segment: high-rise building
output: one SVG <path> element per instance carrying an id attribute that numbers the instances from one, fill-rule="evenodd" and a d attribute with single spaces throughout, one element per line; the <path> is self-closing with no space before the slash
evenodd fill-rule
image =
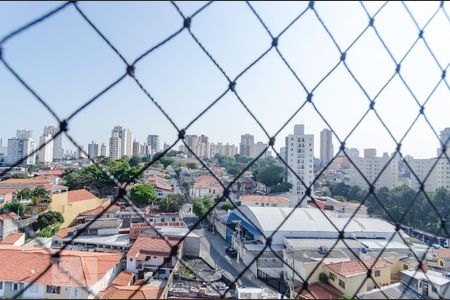
<path id="1" fill-rule="evenodd" d="M 64 153 L 62 145 L 63 134 L 56 136 L 59 131 L 58 127 L 52 126 L 45 126 L 44 129 L 44 135 L 50 135 L 53 139 L 53 159 L 56 160 L 62 160 L 63 158 Z"/>
<path id="2" fill-rule="evenodd" d="M 151 145 L 152 153 L 150 154 L 153 154 L 160 151 L 159 135 L 148 135 L 147 138 L 147 143 L 150 147 Z"/>
<path id="3" fill-rule="evenodd" d="M 351 159 L 355 166 L 351 163 L 348 175 L 348 184 L 352 185 L 356 185 L 365 190 L 369 190 L 369 185 L 364 178 L 364 177 L 371 183 L 372 183 L 377 179 L 375 183 L 376 188 L 386 187 L 392 189 L 400 184 L 399 177 L 399 159 L 398 154 L 393 153 L 394 158 L 385 153 L 380 157 L 376 157 L 376 149 L 364 149 L 364 157 L 356 157 Z M 360 175 L 360 171 L 364 176 Z"/>
<path id="4" fill-rule="evenodd" d="M 122 145 L 121 143 L 122 151 L 122 155 L 124 155 L 130 157 L 132 156 L 132 145 L 133 147 L 132 140 L 132 133 L 130 129 L 124 128 L 122 132 L 121 139 Z"/>
<path id="5" fill-rule="evenodd" d="M 99 155 L 99 147 L 97 143 L 93 141 L 88 145 L 88 154 L 89 158 L 94 159 L 96 159 Z"/>
<path id="6" fill-rule="evenodd" d="M 200 135 L 198 138 L 198 140 L 197 147 L 195 151 L 197 155 L 201 158 L 209 158 L 210 156 L 210 148 L 209 139 L 208 137 L 204 135 Z"/>
<path id="7" fill-rule="evenodd" d="M 23 159 L 25 160 L 20 164 L 28 165 L 29 164 L 35 164 L 35 155 L 31 155 L 35 147 L 35 143 L 31 137 L 23 138 L 14 137 L 9 139 L 8 138 L 7 158 L 6 163 L 11 165 L 16 163 Z M 29 134 L 24 136 L 30 136 Z M 20 134 L 17 135 L 21 136 Z"/>
<path id="8" fill-rule="evenodd" d="M 289 166 L 295 173 L 294 175 L 289 169 L 287 172 L 287 181 L 293 185 L 291 192 L 292 193 L 297 195 L 297 201 L 303 201 L 302 206 L 306 205 L 308 199 L 304 199 L 306 190 L 312 183 L 314 178 L 314 135 L 305 133 L 303 124 L 298 124 L 294 126 L 294 134 L 289 134 L 285 141 L 287 162 Z"/>
<path id="9" fill-rule="evenodd" d="M 142 156 L 144 154 L 142 145 L 139 141 L 135 140 L 133 142 L 133 147 L 132 156 Z"/>
<path id="10" fill-rule="evenodd" d="M 185 152 L 184 153 L 188 156 L 186 157 L 190 158 L 194 157 L 194 152 L 197 156 L 198 155 L 197 151 L 198 143 L 198 136 L 196 135 L 186 135 L 184 140 L 187 146 L 188 147 L 184 147 Z M 189 149 L 186 148 L 189 147 Z M 190 149 L 191 151 L 188 150 Z"/>
<path id="11" fill-rule="evenodd" d="M 121 139 L 118 132 L 113 130 L 111 138 L 109 140 L 109 156 L 111 159 L 112 160 L 117 160 L 121 158 L 122 156 L 122 149 L 121 145 L 122 145 Z"/>
<path id="12" fill-rule="evenodd" d="M 449 148 L 450 146 L 450 128 L 446 128 L 440 132 L 440 141 L 442 144 L 446 144 Z"/>
<path id="13" fill-rule="evenodd" d="M 267 157 L 271 154 L 270 153 L 269 148 L 266 152 L 266 148 L 268 148 L 268 145 L 267 143 L 259 142 L 258 142 L 254 144 L 254 149 L 253 156 L 256 157 L 262 152 L 265 151 L 263 155 L 261 156 L 262 158 Z"/>
<path id="14" fill-rule="evenodd" d="M 17 130 L 16 133 L 16 138 L 23 139 L 27 139 L 32 138 L 32 131 L 30 130 Z"/>
<path id="15" fill-rule="evenodd" d="M 53 144 L 52 135 L 48 134 L 49 135 L 44 135 L 40 137 L 39 142 L 39 147 L 43 146 L 39 151 L 39 162 L 45 163 L 49 163 L 53 162 Z M 45 145 L 45 146 L 42 145 L 46 144 Z"/>
<path id="16" fill-rule="evenodd" d="M 321 166 L 326 166 L 332 159 L 334 154 L 334 150 L 332 140 L 332 134 L 331 130 L 327 129 L 323 129 L 320 134 L 320 158 Z"/>
<path id="17" fill-rule="evenodd" d="M 244 156 L 253 157 L 255 156 L 254 145 L 254 136 L 249 134 L 243 134 L 245 135 L 241 135 L 241 140 L 240 145 L 239 154 Z"/>
<path id="18" fill-rule="evenodd" d="M 100 155 L 104 157 L 107 157 L 108 156 L 107 147 L 105 143 L 102 143 L 101 146 L 100 151 Z"/>

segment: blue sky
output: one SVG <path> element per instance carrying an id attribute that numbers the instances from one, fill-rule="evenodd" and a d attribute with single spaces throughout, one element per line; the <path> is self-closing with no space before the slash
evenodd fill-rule
<path id="1" fill-rule="evenodd" d="M 3 57 L 61 117 L 65 117 L 123 74 L 125 67 L 120 59 L 88 25 L 70 4 L 66 9 L 3 44 Z M 184 31 L 165 45 L 148 55 L 136 65 L 136 76 L 181 129 L 228 88 L 228 82 L 185 30 Z M 118 124 L 132 129 L 134 136 L 143 142 L 148 134 L 159 134 L 163 142 L 172 143 L 177 135 L 173 127 L 130 78 L 126 78 L 76 117 L 69 124 L 70 134 L 83 146 L 92 141 L 107 142 L 112 128 Z M 191 30 L 232 79 L 271 46 L 271 39 L 245 2 L 216 2 L 193 18 Z M 173 6 L 165 2 L 112 2 L 108 3 L 80 2 L 79 6 L 130 62 L 182 26 L 182 20 Z M 236 91 L 272 136 L 306 99 L 306 93 L 273 49 L 237 81 Z M 279 39 L 279 49 L 308 89 L 312 89 L 339 60 L 340 54 L 312 11 L 308 12 Z M 314 92 L 313 102 L 342 140 L 363 115 L 370 102 L 342 64 Z M 51 116 L 12 76 L 4 66 L 0 64 L 0 97 L 2 116 L 0 136 L 4 140 L 15 135 L 16 128 L 32 129 L 35 137 L 42 135 L 43 127 L 53 123 Z M 266 141 L 265 135 L 232 93 L 228 93 L 188 130 L 188 134 L 207 134 L 211 140 L 238 144 L 241 134 L 252 133 L 257 140 Z M 374 97 L 394 72 L 395 64 L 370 28 L 347 53 L 346 63 L 370 96 Z M 317 2 L 314 7 L 342 49 L 346 49 L 368 23 L 368 17 L 358 2 L 333 3 Z M 397 75 L 378 98 L 375 107 L 396 138 L 400 139 L 418 114 L 419 108 Z M 387 4 L 375 19 L 375 25 L 394 57 L 399 61 L 418 36 L 418 30 L 400 2 Z M 424 102 L 440 79 L 441 73 L 421 39 L 402 64 L 401 73 L 420 103 Z M 0 6 L 0 37 L 4 35 L 60 4 L 53 2 L 36 2 L 24 3 L 2 2 Z M 346 144 L 358 148 L 377 148 L 379 152 L 392 152 L 395 148 L 394 142 L 371 111 Z M 252 4 L 274 35 L 282 31 L 308 4 L 301 2 L 258 2 Z M 438 141 L 421 116 L 403 143 L 403 151 L 417 157 L 435 156 Z M 441 10 L 425 30 L 424 36 L 442 66 L 450 62 L 449 23 Z M 437 131 L 450 126 L 448 115 L 450 108 L 449 89 L 442 82 L 426 105 L 428 119 Z M 278 149 L 297 123 L 304 123 L 307 132 L 315 134 L 316 155 L 318 155 L 319 131 L 327 126 L 308 103 L 278 136 L 276 145 Z M 407 6 L 422 27 L 438 7 L 440 3 L 408 2 Z M 205 2 L 178 2 L 184 15 L 190 15 Z M 365 4 L 372 15 L 384 2 L 372 2 Z"/>

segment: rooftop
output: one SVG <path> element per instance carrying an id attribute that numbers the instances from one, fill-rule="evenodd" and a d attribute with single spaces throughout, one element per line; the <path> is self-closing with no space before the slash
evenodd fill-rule
<path id="1" fill-rule="evenodd" d="M 117 218 L 99 218 L 95 220 L 96 221 L 85 223 L 86 224 L 81 224 L 76 227 L 80 228 L 84 228 L 92 230 L 93 229 L 100 229 L 115 228 L 119 228 L 123 221 Z"/>
<path id="2" fill-rule="evenodd" d="M 85 236 L 83 235 L 79 236 L 72 241 L 75 243 L 83 243 L 101 245 L 113 246 L 120 247 L 124 247 L 128 246 L 129 242 L 129 235 L 127 234 L 115 234 L 113 235 L 106 235 L 102 236 L 96 235 L 89 235 Z M 72 237 L 66 237 L 65 236 L 64 241 L 70 241 Z"/>
<path id="3" fill-rule="evenodd" d="M 26 234 L 19 232 L 14 232 L 16 233 L 11 233 L 2 240 L 1 241 L 0 243 L 3 244 L 11 244 L 11 245 L 15 243 Z"/>
<path id="4" fill-rule="evenodd" d="M 366 274 L 369 268 L 376 269 L 387 267 L 393 264 L 381 258 L 377 260 L 373 259 L 357 260 L 327 264 L 324 266 L 332 271 L 342 276 L 347 277 L 353 276 L 361 274 Z"/>
<path id="5" fill-rule="evenodd" d="M 443 248 L 439 249 L 434 249 L 434 252 L 439 258 L 444 259 L 450 258 L 450 249 L 446 248 Z"/>
<path id="6" fill-rule="evenodd" d="M 121 255 L 115 254 L 66 250 L 61 251 L 58 265 L 53 264 L 52 254 L 58 250 L 29 247 L 3 246 L 0 246 L 0 260 L 2 263 L 0 270 L 0 281 L 22 282 L 26 283 L 34 281 L 39 284 L 77 287 L 84 286 L 91 286 L 97 282 L 112 268 L 120 263 Z M 70 273 L 63 271 L 64 270 L 70 270 Z"/>
<path id="7" fill-rule="evenodd" d="M 158 286 L 115 286 L 113 285 L 109 287 L 103 292 L 100 292 L 99 297 L 102 299 L 158 299 L 161 295 L 164 289 Z"/>
<path id="8" fill-rule="evenodd" d="M 80 189 L 78 190 L 68 191 L 68 202 L 72 202 L 89 200 L 92 199 L 97 198 L 97 197 L 85 189 Z"/>
<path id="9" fill-rule="evenodd" d="M 117 277 L 112 281 L 111 285 L 118 286 L 129 286 L 135 275 L 134 273 L 131 273 L 123 271 L 120 273 L 119 273 Z"/>
<path id="10" fill-rule="evenodd" d="M 161 254 L 166 256 L 170 256 L 172 250 L 171 245 L 175 245 L 179 241 L 170 240 L 166 241 L 165 239 L 157 237 L 149 237 L 144 235 L 140 235 L 128 252 L 127 256 L 133 257 L 137 257 L 141 252 L 148 253 L 156 253 Z"/>
<path id="11" fill-rule="evenodd" d="M 302 289 L 301 287 L 297 287 L 293 290 L 298 293 L 301 290 L 300 294 L 302 298 L 307 299 L 340 299 L 343 295 L 344 294 L 337 289 L 330 285 L 319 282 L 318 283 L 314 283 L 308 286 L 308 289 Z"/>
<path id="12" fill-rule="evenodd" d="M 279 196 L 256 195 L 243 195 L 245 196 L 241 196 L 239 200 L 242 202 L 250 201 L 253 202 L 259 201 L 260 202 L 266 202 L 282 204 L 289 204 L 289 200 L 287 198 Z"/>
<path id="13" fill-rule="evenodd" d="M 405 284 L 400 282 L 378 289 L 378 288 L 367 292 L 359 293 L 356 298 L 363 299 L 423 299 L 423 297 Z"/>
<path id="14" fill-rule="evenodd" d="M 9 212 L 11 213 L 1 214 L 0 217 L 0 221 L 8 220 L 19 219 L 19 216 L 13 212 Z"/>

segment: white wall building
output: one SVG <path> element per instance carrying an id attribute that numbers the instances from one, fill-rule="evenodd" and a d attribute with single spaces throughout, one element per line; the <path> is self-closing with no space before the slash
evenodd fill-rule
<path id="1" fill-rule="evenodd" d="M 300 178 L 306 186 L 310 186 L 314 178 L 314 171 L 313 167 L 314 161 L 314 136 L 311 134 L 305 134 L 303 124 L 294 125 L 294 134 L 290 134 L 286 139 L 286 147 L 287 163 L 295 172 Z M 289 170 L 287 172 L 287 181 L 293 185 L 291 192 L 297 194 L 297 201 L 302 200 L 305 194 L 306 188 L 298 178 Z M 306 201 L 302 202 L 306 205 Z"/>
<path id="2" fill-rule="evenodd" d="M 39 150 L 39 162 L 45 163 L 49 163 L 53 162 L 53 150 L 54 150 L 52 137 L 49 133 L 48 135 L 44 135 L 39 138 L 39 147 L 40 147 L 45 144 L 45 146 Z"/>
<path id="3" fill-rule="evenodd" d="M 122 152 L 121 143 L 122 145 L 121 139 L 118 132 L 113 131 L 112 134 L 111 138 L 109 140 L 109 157 L 113 160 L 117 160 L 121 158 L 122 156 Z"/>
<path id="4" fill-rule="evenodd" d="M 101 146 L 100 151 L 100 155 L 104 157 L 107 157 L 108 155 L 107 147 L 105 143 L 102 143 Z"/>
<path id="5" fill-rule="evenodd" d="M 53 159 L 56 160 L 62 160 L 63 158 L 64 151 L 63 150 L 62 144 L 63 134 L 61 134 L 56 137 L 55 137 L 59 130 L 57 127 L 53 126 L 45 126 L 44 129 L 44 135 L 50 135 L 54 138 L 53 141 Z"/>
<path id="6" fill-rule="evenodd" d="M 31 155 L 35 147 L 35 143 L 32 138 L 21 138 L 16 137 L 8 139 L 7 160 L 6 159 L 7 164 L 13 164 L 26 157 L 28 158 L 21 164 L 29 165 L 27 164 L 35 164 L 35 155 Z"/>
<path id="7" fill-rule="evenodd" d="M 348 184 L 352 185 L 356 185 L 365 190 L 369 189 L 369 186 L 357 169 L 366 177 L 369 182 L 373 183 L 379 174 L 383 171 L 375 184 L 376 188 L 386 187 L 391 189 L 399 185 L 399 159 L 397 154 L 389 163 L 390 157 L 386 152 L 380 157 L 376 157 L 376 149 L 364 149 L 364 157 L 356 157 L 352 158 L 353 163 L 355 164 L 357 168 L 351 164 L 348 174 Z M 383 170 L 383 169 L 388 163 L 388 166 Z"/>

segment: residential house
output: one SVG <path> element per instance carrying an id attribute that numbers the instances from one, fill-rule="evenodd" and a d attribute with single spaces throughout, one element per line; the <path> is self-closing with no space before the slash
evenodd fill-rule
<path id="1" fill-rule="evenodd" d="M 13 193 L 17 190 L 15 189 L 10 189 L 4 188 L 6 189 L 0 189 L 0 207 L 1 207 L 5 204 L 11 202 L 13 198 Z"/>
<path id="2" fill-rule="evenodd" d="M 0 244 L 5 245 L 20 246 L 24 245 L 25 241 L 25 233 L 19 232 L 13 232 L 15 233 L 11 233 L 4 238 L 4 239 L 0 241 Z"/>
<path id="3" fill-rule="evenodd" d="M 191 188 L 190 195 L 193 197 L 200 197 L 209 196 L 218 197 L 222 195 L 223 189 L 222 185 L 212 176 L 208 175 L 203 175 L 196 178 L 193 187 Z"/>
<path id="4" fill-rule="evenodd" d="M 450 249 L 446 248 L 442 248 L 440 249 L 434 249 L 433 252 L 435 256 L 437 259 L 437 263 L 439 267 L 446 270 L 450 270 Z"/>
<path id="5" fill-rule="evenodd" d="M 110 199 L 100 199 L 85 189 L 80 189 L 52 195 L 51 202 L 49 205 L 49 208 L 54 211 L 60 212 L 63 216 L 65 221 L 61 224 L 61 228 L 67 227 L 71 225 L 75 219 L 80 213 L 95 209 L 109 203 Z"/>
<path id="6" fill-rule="evenodd" d="M 100 291 L 108 287 L 120 270 L 120 263 L 122 255 L 115 254 L 84 252 L 80 251 L 62 250 L 59 256 L 59 262 L 55 264 L 52 256 L 57 250 L 28 247 L 2 246 L 0 248 L 0 261 L 2 262 L 0 270 L 0 298 L 12 298 L 24 288 L 30 286 L 22 293 L 21 298 L 74 299 L 94 298 Z"/>
<path id="7" fill-rule="evenodd" d="M 55 249 L 66 245 L 66 249 L 70 249 L 84 251 L 109 252 L 118 252 L 125 253 L 127 250 L 130 243 L 129 235 L 125 233 L 119 233 L 119 228 L 121 224 L 121 219 L 100 218 L 91 223 L 78 225 L 73 227 L 66 228 L 60 231 L 52 237 L 52 245 Z"/>
<path id="8" fill-rule="evenodd" d="M 321 282 L 317 282 L 310 285 L 306 289 L 302 287 L 296 287 L 291 295 L 291 298 L 298 299 L 342 299 L 343 293 L 329 284 L 325 284 Z"/>
<path id="9" fill-rule="evenodd" d="M 178 243 L 178 240 L 170 240 L 166 241 L 165 239 L 156 237 L 149 237 L 141 234 L 127 253 L 126 270 L 128 272 L 137 273 L 141 271 L 146 272 L 151 272 L 156 271 L 159 267 L 158 276 L 160 278 L 168 278 L 172 270 L 175 266 L 177 262 L 176 253 L 172 253 L 172 247 Z M 181 252 L 181 243 L 177 249 Z"/>
<path id="10" fill-rule="evenodd" d="M 0 215 L 0 240 L 4 239 L 7 236 L 11 233 L 17 232 L 18 230 L 18 222 L 20 218 L 18 215 L 13 212 L 8 213 Z"/>
<path id="11" fill-rule="evenodd" d="M 147 178 L 148 183 L 154 187 L 157 193 L 157 199 L 161 199 L 167 196 L 168 195 L 173 193 L 174 189 L 174 187 L 170 184 L 163 178 L 155 175 L 152 175 Z"/>
<path id="12" fill-rule="evenodd" d="M 344 295 L 353 297 L 356 293 L 368 291 L 376 288 L 390 285 L 390 271 L 391 263 L 383 259 L 368 259 L 364 260 L 354 260 L 323 265 L 323 271 L 328 277 L 329 283 L 343 293 Z M 371 280 L 366 280 L 367 276 L 367 272 L 370 267 L 372 270 L 372 276 L 375 281 Z"/>

